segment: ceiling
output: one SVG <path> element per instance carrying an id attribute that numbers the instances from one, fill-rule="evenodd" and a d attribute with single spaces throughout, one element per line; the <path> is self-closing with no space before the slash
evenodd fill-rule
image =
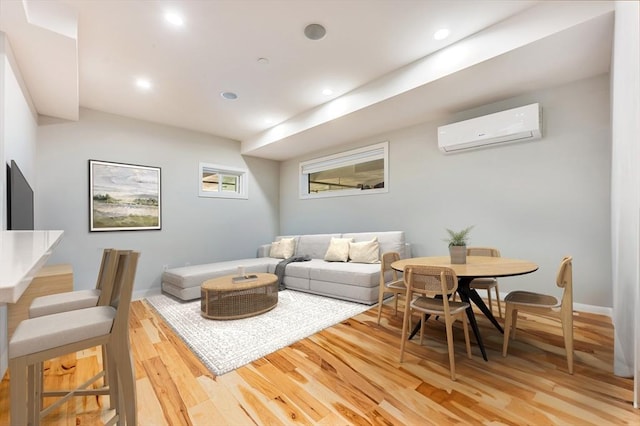
<path id="1" fill-rule="evenodd" d="M 613 28 L 613 2 L 486 1 L 368 0 L 191 0 L 187 1 L 31 0 L 3 0 L 0 4 L 0 29 L 6 34 L 37 113 L 69 120 L 79 119 L 79 106 L 238 140 L 243 154 L 282 160 L 436 118 L 531 91 L 604 73 L 609 71 Z M 309 41 L 304 35 L 305 26 L 316 22 L 326 27 L 326 37 Z M 184 18 L 182 27 L 171 26 L 163 16 L 171 10 Z M 432 34 L 442 27 L 452 31 L 446 40 L 436 41 Z M 152 85 L 147 91 L 135 87 L 135 79 L 145 76 Z M 227 91 L 237 93 L 237 100 L 225 100 L 220 94 Z M 326 87 L 333 90 L 331 96 L 321 93 Z"/>

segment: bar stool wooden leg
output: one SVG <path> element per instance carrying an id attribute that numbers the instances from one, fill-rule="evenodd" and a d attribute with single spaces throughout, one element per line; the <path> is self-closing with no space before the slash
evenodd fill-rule
<path id="1" fill-rule="evenodd" d="M 11 426 L 24 426 L 27 422 L 27 367 L 25 358 L 9 359 L 10 383 L 10 398 L 11 410 L 10 412 Z"/>
<path id="2" fill-rule="evenodd" d="M 119 383 L 121 387 L 121 391 L 123 395 L 127 395 L 130 396 L 124 399 L 124 409 L 125 417 L 127 425 L 137 425 L 137 411 L 135 377 L 133 366 L 133 361 L 131 357 L 130 350 L 128 342 L 125 344 L 118 345 L 115 352 L 116 362 L 119 375 Z"/>
<path id="3" fill-rule="evenodd" d="M 33 395 L 33 401 L 29 403 L 29 415 L 30 419 L 33 419 L 33 424 L 36 425 L 40 424 L 40 412 L 44 403 L 43 400 L 43 362 L 37 362 L 30 371 L 33 371 L 34 392 L 29 391 L 29 395 Z"/>
<path id="4" fill-rule="evenodd" d="M 31 364 L 27 368 L 27 416 L 29 425 L 35 425 L 39 424 L 39 416 L 35 412 L 35 408 L 39 402 L 39 397 L 36 393 L 36 389 L 38 389 L 38 382 L 39 382 L 36 378 L 36 371 L 37 369 L 35 365 Z"/>

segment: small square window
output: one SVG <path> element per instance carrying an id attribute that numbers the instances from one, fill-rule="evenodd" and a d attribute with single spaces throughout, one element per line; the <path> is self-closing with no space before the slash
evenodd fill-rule
<path id="1" fill-rule="evenodd" d="M 243 169 L 239 169 L 207 163 L 200 163 L 199 170 L 199 197 L 236 198 L 247 199 L 247 171 Z"/>

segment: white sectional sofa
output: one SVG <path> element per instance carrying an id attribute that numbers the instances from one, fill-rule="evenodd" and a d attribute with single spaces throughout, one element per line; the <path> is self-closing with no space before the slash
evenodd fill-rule
<path id="1" fill-rule="evenodd" d="M 324 261 L 325 256 L 333 238 L 350 239 L 356 243 L 377 240 L 379 246 L 378 259 L 383 252 L 398 251 L 402 258 L 410 257 L 410 247 L 405 240 L 404 232 L 400 231 L 333 234 L 314 234 L 276 237 L 275 241 L 292 238 L 295 242 L 294 256 L 308 256 L 312 259 L 308 261 L 289 263 L 286 267 L 283 281 L 286 288 L 346 300 L 369 304 L 378 302 L 378 292 L 380 263 L 334 262 Z M 244 267 L 245 273 L 265 272 L 274 273 L 277 265 L 284 259 L 269 257 L 271 253 L 271 244 L 260 246 L 256 258 L 227 261 L 169 269 L 162 273 L 162 290 L 185 301 L 200 298 L 200 286 L 205 280 L 225 275 L 236 275 L 239 266 Z"/>

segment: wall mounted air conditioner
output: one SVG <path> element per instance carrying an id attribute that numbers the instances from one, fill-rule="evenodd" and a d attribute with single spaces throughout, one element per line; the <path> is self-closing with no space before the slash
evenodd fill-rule
<path id="1" fill-rule="evenodd" d="M 529 141 L 541 138 L 541 107 L 536 103 L 520 107 L 438 127 L 438 146 L 443 153 L 451 153 L 508 143 Z"/>

